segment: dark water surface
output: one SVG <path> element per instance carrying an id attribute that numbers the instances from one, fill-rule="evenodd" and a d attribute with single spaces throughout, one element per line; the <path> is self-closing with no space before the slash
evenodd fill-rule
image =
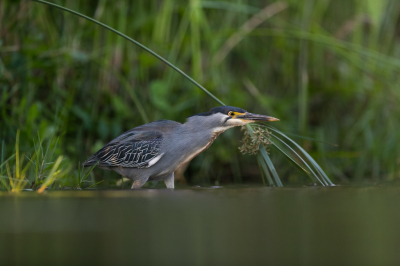
<path id="1" fill-rule="evenodd" d="M 343 187 L 324 188 L 318 187 L 300 188 L 260 188 L 178 189 L 174 190 L 160 189 L 133 191 L 55 191 L 39 195 L 34 192 L 25 192 L 15 195 L 0 193 L 0 265 L 400 265 L 400 187 L 369 187 L 365 188 Z"/>

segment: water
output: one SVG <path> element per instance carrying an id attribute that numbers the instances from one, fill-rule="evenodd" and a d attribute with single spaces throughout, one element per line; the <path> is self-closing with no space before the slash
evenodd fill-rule
<path id="1" fill-rule="evenodd" d="M 131 191 L 56 191 L 41 195 L 31 192 L 25 192 L 18 195 L 0 194 L 0 265 L 186 265 L 400 265 L 400 187 L 368 187 L 364 188 L 340 187 L 327 188 L 315 187 L 300 188 L 252 188 L 178 189 L 174 190 L 158 189 Z"/>

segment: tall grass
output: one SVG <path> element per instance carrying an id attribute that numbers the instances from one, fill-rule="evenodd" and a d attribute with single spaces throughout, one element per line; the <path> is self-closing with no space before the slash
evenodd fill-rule
<path id="1" fill-rule="evenodd" d="M 245 35 L 230 51 L 222 62 L 212 60 L 230 37 L 240 32 L 242 26 L 267 6 L 264 1 L 192 1 L 188 2 L 163 1 L 161 7 L 158 1 L 101 1 L 95 2 L 58 0 L 53 2 L 84 14 L 123 32 L 153 50 L 193 77 L 225 102 L 258 113 L 264 113 L 281 119 L 278 130 L 306 136 L 339 145 L 327 145 L 300 138 L 302 148 L 318 161 L 329 176 L 341 181 L 352 180 L 390 180 L 398 177 L 399 140 L 397 119 L 399 94 L 397 86 L 399 49 L 397 34 L 399 10 L 397 1 L 383 1 L 379 8 L 374 8 L 371 1 L 309 1 L 307 5 L 294 0 L 286 1 L 287 8 L 265 20 Z M 17 129 L 21 128 L 20 149 L 26 151 L 31 144 L 32 132 L 39 132 L 42 137 L 52 132 L 60 136 L 58 152 L 75 161 L 83 161 L 85 157 L 125 130 L 149 121 L 166 118 L 183 122 L 186 116 L 216 106 L 205 94 L 191 88 L 188 82 L 145 52 L 128 45 L 119 37 L 72 15 L 28 1 L 14 2 L 1 2 L 0 93 L 0 138 L 5 144 L 5 158 L 12 154 Z M 220 136 L 210 149 L 197 157 L 189 167 L 186 176 L 189 182 L 202 182 L 205 176 L 225 182 L 244 180 L 260 182 L 256 160 L 250 156 L 238 158 L 239 130 L 231 130 Z M 283 182 L 307 182 L 307 176 L 288 166 L 286 157 L 273 152 L 270 158 Z M 98 171 L 97 175 L 107 187 L 119 177 L 108 172 Z"/>
<path id="2" fill-rule="evenodd" d="M 79 164 L 77 171 L 72 171 L 71 166 L 74 163 L 64 161 L 62 155 L 57 155 L 54 153 L 57 147 L 58 141 L 48 140 L 38 137 L 38 141 L 34 143 L 32 155 L 20 154 L 20 132 L 18 129 L 15 141 L 15 153 L 4 160 L 4 156 L 1 157 L 0 168 L 0 190 L 6 190 L 12 192 L 20 192 L 23 190 L 33 190 L 42 193 L 48 188 L 55 189 L 67 188 L 72 189 L 77 189 L 90 188 L 96 186 L 99 182 L 95 183 L 92 175 L 92 180 L 88 180 L 94 167 L 87 170 L 81 169 Z M 1 149 L 4 150 L 4 144 Z M 3 169 L 4 164 L 6 169 Z"/>
<path id="3" fill-rule="evenodd" d="M 0 174 L 1 184 L 8 190 L 12 192 L 20 192 L 28 183 L 25 177 L 30 164 L 29 161 L 24 167 L 24 159 L 25 159 L 24 155 L 20 156 L 19 149 L 19 137 L 20 133 L 18 130 L 15 145 L 15 154 L 10 157 L 7 161 L 2 162 L 2 167 L 4 163 L 6 166 L 6 174 L 3 174 L 3 170 Z M 15 157 L 15 164 L 10 168 L 9 160 Z"/>
<path id="4" fill-rule="evenodd" d="M 220 50 L 215 57 L 218 63 L 222 61 L 234 46 L 246 35 L 261 23 L 261 22 L 279 12 L 288 6 L 280 1 L 275 4 L 267 7 L 255 15 L 242 26 L 242 32 L 229 38 Z M 104 24 L 70 9 L 41 0 L 32 0 L 34 1 L 58 8 L 88 20 L 105 28 L 121 36 L 148 52 L 152 55 L 172 68 L 210 96 L 213 99 L 222 105 L 225 104 L 202 86 L 174 65 L 145 46 L 116 30 Z M 270 185 L 275 185 L 282 187 L 283 185 L 272 162 L 264 145 L 259 145 L 258 160 L 259 164 L 261 164 L 260 169 L 267 176 Z M 297 153 L 295 153 L 309 169 L 318 182 L 324 186 L 327 185 L 333 185 L 331 181 L 311 156 L 292 140 L 282 133 L 277 131 L 287 139 L 296 145 L 318 171 L 322 178 L 318 177 Z M 198 45 L 199 39 L 197 27 L 196 29 L 196 38 L 193 38 L 194 42 L 191 45 Z M 298 166 L 298 165 L 286 152 L 281 149 L 278 150 Z M 49 185 L 53 181 L 46 181 L 39 190 L 41 193 L 45 187 Z M 196 66 L 201 56 L 197 56 L 193 57 L 193 65 Z M 251 135 L 253 132 L 251 125 L 246 126 L 247 127 Z M 281 142 L 289 147 L 290 146 L 281 140 Z M 53 176 L 54 169 L 52 169 L 51 176 Z M 56 164 L 58 168 L 59 161 L 57 160 Z M 171 12 L 171 10 L 167 10 L 167 14 Z M 200 15 L 196 13 L 196 19 Z M 199 71 L 192 71 L 195 73 L 199 73 Z M 171 7 L 168 3 L 166 7 Z M 274 181 L 272 181 L 271 174 L 272 176 Z"/>

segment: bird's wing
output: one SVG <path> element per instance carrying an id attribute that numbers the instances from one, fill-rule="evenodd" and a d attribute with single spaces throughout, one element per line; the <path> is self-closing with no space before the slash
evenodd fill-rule
<path id="1" fill-rule="evenodd" d="M 118 138 L 118 141 L 112 141 L 89 158 L 84 164 L 84 166 L 88 166 L 97 164 L 99 166 L 120 167 L 141 168 L 145 168 L 149 167 L 158 161 L 162 155 L 160 153 L 162 138 L 162 134 L 155 131 L 133 131 L 125 133 Z"/>

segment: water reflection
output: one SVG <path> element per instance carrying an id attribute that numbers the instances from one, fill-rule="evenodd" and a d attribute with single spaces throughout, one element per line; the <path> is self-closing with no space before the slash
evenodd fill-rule
<path id="1" fill-rule="evenodd" d="M 18 195 L 0 194 L 0 261 L 8 265 L 44 264 L 75 265 L 87 264 L 107 265 L 130 264 L 134 262 L 140 265 L 293 265 L 395 265 L 400 263 L 400 233 L 398 229 L 400 222 L 400 187 L 372 187 L 356 188 L 344 187 L 264 188 L 200 188 L 169 190 L 165 189 L 152 189 L 136 191 L 59 191 L 49 192 L 44 195 L 28 192 Z"/>

